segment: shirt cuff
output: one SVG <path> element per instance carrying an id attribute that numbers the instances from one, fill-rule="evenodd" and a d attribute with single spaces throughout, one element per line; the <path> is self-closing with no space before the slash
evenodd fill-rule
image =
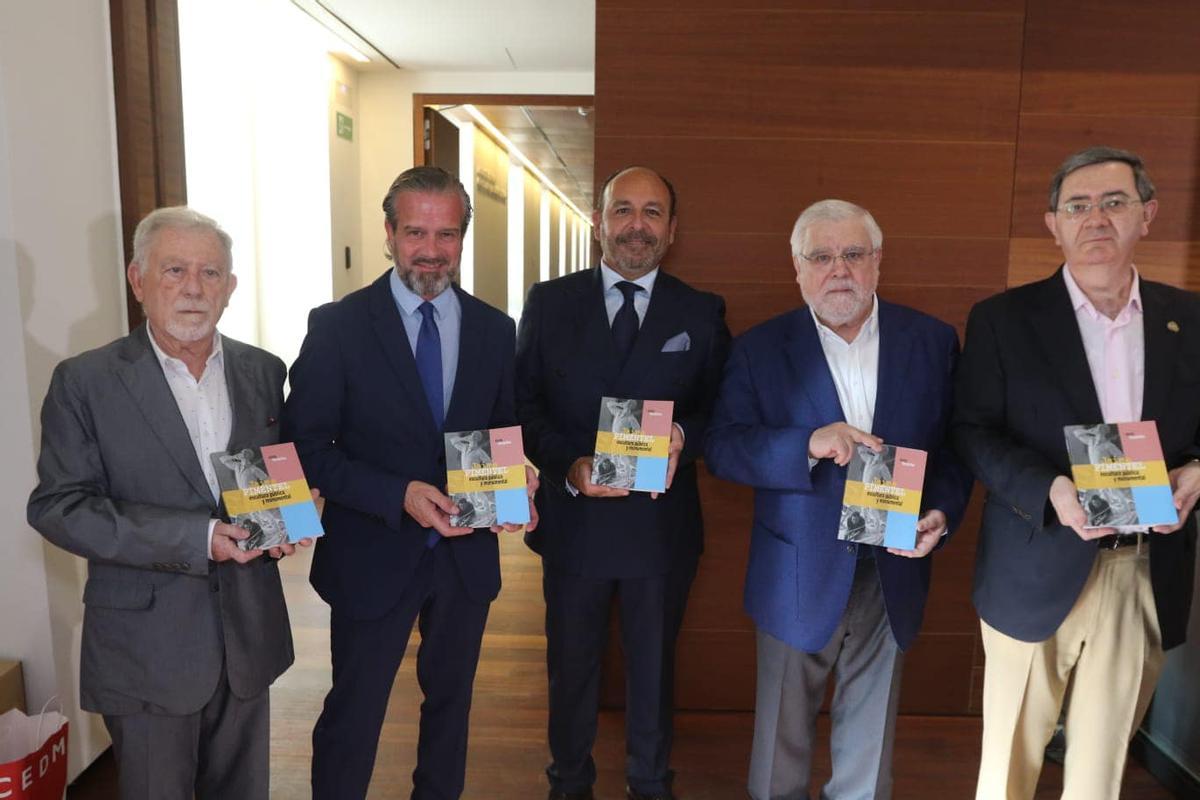
<path id="1" fill-rule="evenodd" d="M 808 459 L 808 464 L 810 472 L 815 466 L 818 463 L 819 459 L 815 459 L 810 456 Z"/>
<path id="2" fill-rule="evenodd" d="M 686 434 L 684 430 L 681 425 L 677 422 L 673 422 L 673 427 L 679 431 L 681 436 L 681 444 L 686 444 Z"/>
<path id="3" fill-rule="evenodd" d="M 215 519 L 210 519 L 207 534 L 207 546 L 206 550 L 208 554 L 208 558 L 215 561 L 212 549 L 212 543 L 215 527 L 219 520 Z"/>
<path id="4" fill-rule="evenodd" d="M 563 482 L 566 490 L 570 496 L 575 497 L 579 495 L 579 491 L 568 479 Z"/>

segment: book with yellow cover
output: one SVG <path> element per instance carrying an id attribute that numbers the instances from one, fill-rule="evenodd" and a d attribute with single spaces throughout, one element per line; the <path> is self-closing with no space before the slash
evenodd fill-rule
<path id="1" fill-rule="evenodd" d="M 444 433 L 447 470 L 447 493 L 460 511 L 450 519 L 452 526 L 478 528 L 504 524 L 524 524 L 530 521 L 522 435 L 520 426 Z"/>
<path id="2" fill-rule="evenodd" d="M 642 400 L 626 398 L 602 397 L 601 403 L 591 479 L 594 484 L 647 492 L 662 492 L 666 490 L 666 478 L 673 412 L 673 401 Z"/>
<path id="3" fill-rule="evenodd" d="M 916 542 L 916 526 L 919 518 L 927 452 L 917 449 L 884 445 L 880 453 L 865 445 L 857 445 L 849 463 L 838 533 L 838 539 L 865 544 L 908 550 L 914 549 Z"/>
<path id="4" fill-rule="evenodd" d="M 1065 426 L 1064 432 L 1073 475 L 1080 501 L 1088 517 L 1085 527 L 1141 530 L 1149 526 L 1179 522 L 1155 421 L 1141 421 L 1128 423 Z"/>
<path id="5" fill-rule="evenodd" d="M 321 536 L 324 532 L 297 454 L 293 443 L 283 443 L 233 452 L 210 454 L 222 494 L 222 502 L 231 523 L 247 529 L 251 536 L 238 542 L 242 550 L 261 549 Z"/>

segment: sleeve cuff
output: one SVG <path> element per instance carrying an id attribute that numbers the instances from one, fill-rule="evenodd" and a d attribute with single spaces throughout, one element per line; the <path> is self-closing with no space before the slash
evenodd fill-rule
<path id="1" fill-rule="evenodd" d="M 212 549 L 212 543 L 215 527 L 219 520 L 210 518 L 207 533 L 207 546 L 206 548 L 207 556 L 210 560 L 214 560 L 214 555 Z"/>

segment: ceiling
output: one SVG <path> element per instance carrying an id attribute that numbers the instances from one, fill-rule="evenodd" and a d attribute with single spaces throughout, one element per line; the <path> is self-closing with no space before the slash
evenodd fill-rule
<path id="1" fill-rule="evenodd" d="M 475 105 L 477 109 L 506 137 L 518 147 L 539 170 L 586 214 L 591 211 L 593 192 L 593 173 L 594 129 L 592 109 L 588 107 Z M 443 114 L 457 122 L 474 121 L 461 107 L 438 107 Z"/>
<path id="2" fill-rule="evenodd" d="M 350 42 L 360 41 L 362 53 L 376 62 L 382 56 L 394 66 L 405 70 L 448 71 L 590 72 L 594 69 L 595 0 L 440 0 L 292 0 L 297 5 Z"/>

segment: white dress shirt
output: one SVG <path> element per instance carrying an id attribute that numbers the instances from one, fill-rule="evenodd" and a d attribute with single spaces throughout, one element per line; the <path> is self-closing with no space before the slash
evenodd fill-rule
<path id="1" fill-rule="evenodd" d="M 210 456 L 213 452 L 223 452 L 227 449 L 232 429 L 232 409 L 224 370 L 222 340 L 220 333 L 214 334 L 213 352 L 208 359 L 200 379 L 195 379 L 183 361 L 165 354 L 156 341 L 151 326 L 147 323 L 149 339 L 189 434 L 194 450 L 214 499 L 220 501 L 220 488 Z M 210 520 L 208 534 L 208 550 L 210 558 L 213 533 L 217 520 Z"/>
<path id="2" fill-rule="evenodd" d="M 847 424 L 866 432 L 871 432 L 877 388 L 879 353 L 878 302 L 877 297 L 872 300 L 872 310 L 852 342 L 847 342 L 818 319 L 815 312 L 810 306 L 820 343 L 833 379 L 841 408 Z M 810 470 L 818 460 L 809 457 Z"/>

